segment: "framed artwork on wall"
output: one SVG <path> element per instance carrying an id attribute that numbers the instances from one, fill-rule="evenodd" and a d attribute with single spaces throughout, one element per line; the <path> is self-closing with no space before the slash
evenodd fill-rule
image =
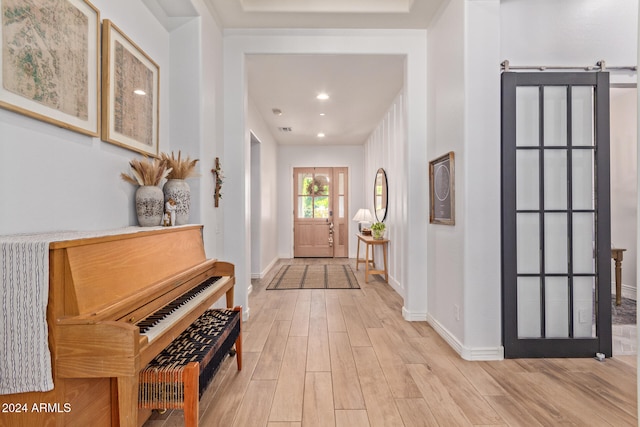
<path id="1" fill-rule="evenodd" d="M 158 156 L 159 112 L 159 66 L 132 41 L 115 25 L 109 20 L 103 21 L 102 72 L 102 140 L 148 155 Z"/>
<path id="2" fill-rule="evenodd" d="M 436 224 L 455 225 L 455 210 L 454 159 L 454 152 L 450 152 L 429 162 L 430 194 L 430 223 Z"/>
<path id="3" fill-rule="evenodd" d="M 100 136 L 100 86 L 99 82 L 100 66 L 100 18 L 98 9 L 86 0 L 50 0 L 44 3 L 20 0 L 0 0 L 1 23 L 0 40 L 0 107 L 68 129 L 92 136 Z"/>

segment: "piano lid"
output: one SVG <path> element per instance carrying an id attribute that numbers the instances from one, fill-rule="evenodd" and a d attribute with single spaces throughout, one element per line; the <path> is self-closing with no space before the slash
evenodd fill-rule
<path id="1" fill-rule="evenodd" d="M 155 284 L 165 281 L 206 261 L 202 236 L 202 226 L 184 226 L 157 229 L 149 232 L 111 236 L 66 242 L 58 242 L 51 245 L 52 252 L 63 250 L 66 256 L 64 280 L 65 284 L 65 316 L 89 314 L 145 291 Z"/>

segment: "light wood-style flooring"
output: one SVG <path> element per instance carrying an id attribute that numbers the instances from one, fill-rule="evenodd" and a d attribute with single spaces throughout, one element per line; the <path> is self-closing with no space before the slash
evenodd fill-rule
<path id="1" fill-rule="evenodd" d="M 223 426 L 253 427 L 468 426 L 637 426 L 636 356 L 619 356 L 599 362 L 594 359 L 526 359 L 483 362 L 468 362 L 459 357 L 426 322 L 405 322 L 401 315 L 402 300 L 379 276 L 373 276 L 366 285 L 362 268 L 356 274 L 362 290 L 264 290 L 279 267 L 279 263 L 266 278 L 253 281 L 253 290 L 249 297 L 250 319 L 243 324 L 243 371 L 237 371 L 235 360 L 227 358 L 200 401 L 200 425 L 204 427 Z M 163 414 L 154 414 L 144 427 L 183 426 L 182 411 L 170 411 Z M 279 261 L 283 263 L 303 262 L 297 259 Z M 355 271 L 355 260 L 330 261 L 349 262 Z"/>

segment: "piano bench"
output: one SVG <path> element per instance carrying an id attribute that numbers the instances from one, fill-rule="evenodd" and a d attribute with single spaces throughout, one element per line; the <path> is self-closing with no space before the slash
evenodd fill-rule
<path id="1" fill-rule="evenodd" d="M 199 410 L 199 399 L 221 364 L 227 354 L 233 354 L 234 343 L 238 370 L 242 370 L 241 331 L 241 306 L 233 309 L 214 309 L 206 311 L 176 339 L 150 362 L 139 374 L 139 408 L 154 409 L 183 409 L 186 427 L 198 426 Z"/>

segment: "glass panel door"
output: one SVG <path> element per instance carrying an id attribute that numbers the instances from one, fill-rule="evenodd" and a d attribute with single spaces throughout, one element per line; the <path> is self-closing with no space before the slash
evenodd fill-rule
<path id="1" fill-rule="evenodd" d="M 294 257 L 321 257 L 348 256 L 341 253 L 346 251 L 347 246 L 342 240 L 338 240 L 340 255 L 335 255 L 336 240 L 345 234 L 346 230 L 339 228 L 340 234 L 336 235 L 336 224 L 334 224 L 334 206 L 337 205 L 338 210 L 336 219 L 339 225 L 346 225 L 345 215 L 346 203 L 346 167 L 342 174 L 336 172 L 336 168 L 315 168 L 294 168 Z"/>
<path id="2" fill-rule="evenodd" d="M 502 131 L 503 335 L 506 357 L 593 357 L 596 351 L 611 356 L 609 174 L 608 73 L 507 73 L 502 74 Z"/>

